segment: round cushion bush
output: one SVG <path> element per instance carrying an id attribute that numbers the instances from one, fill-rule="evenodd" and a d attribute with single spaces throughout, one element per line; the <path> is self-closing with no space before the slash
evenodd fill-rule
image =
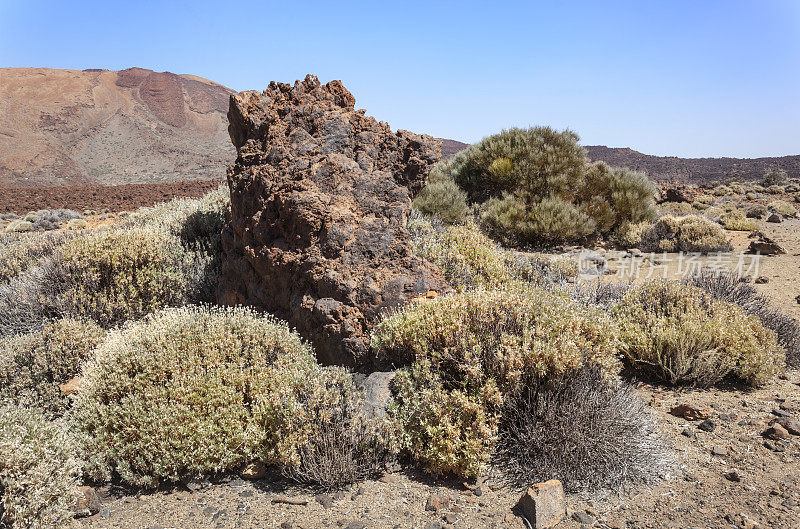
<path id="1" fill-rule="evenodd" d="M 111 332 L 98 348 L 94 359 L 84 371 L 84 382 L 74 407 L 74 417 L 81 436 L 89 477 L 105 481 L 115 473 L 125 481 L 139 486 L 154 486 L 161 480 L 176 481 L 186 474 L 205 475 L 230 470 L 254 458 L 268 461 L 291 460 L 292 442 L 308 434 L 302 427 L 307 401 L 324 402 L 326 388 L 332 385 L 315 361 L 310 347 L 283 323 L 242 308 L 219 308 L 189 306 L 163 310 Z"/>

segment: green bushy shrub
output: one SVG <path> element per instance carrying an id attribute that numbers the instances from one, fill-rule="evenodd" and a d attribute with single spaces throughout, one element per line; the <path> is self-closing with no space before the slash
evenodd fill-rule
<path id="1" fill-rule="evenodd" d="M 657 220 L 642 236 L 641 249 L 650 252 L 696 252 L 705 253 L 725 251 L 731 251 L 730 241 L 721 226 L 706 218 L 694 214 L 681 217 L 665 216 Z"/>
<path id="2" fill-rule="evenodd" d="M 61 233 L 29 233 L 22 235 L 3 237 L 0 241 L 0 283 L 8 282 L 13 278 L 18 276 L 30 267 L 36 264 L 38 260 L 51 255 L 59 246 L 72 237 L 72 235 Z"/>
<path id="3" fill-rule="evenodd" d="M 316 364 L 311 349 L 297 335 L 275 319 L 243 309 L 223 309 L 188 306 L 160 311 L 109 333 L 96 352 L 96 357 L 84 371 L 84 382 L 71 413 L 83 441 L 87 474 L 94 479 L 108 480 L 113 471 L 128 483 L 152 487 L 161 480 L 176 481 L 185 475 L 205 475 L 231 470 L 253 459 L 293 468 L 303 463 L 303 449 L 315 435 L 314 426 L 325 419 L 329 410 L 341 406 L 343 397 L 354 394 L 350 377 L 342 368 L 323 368 Z"/>
<path id="4" fill-rule="evenodd" d="M 791 204 L 785 201 L 781 200 L 775 200 L 768 203 L 768 209 L 786 217 L 793 217 L 797 215 L 797 209 Z"/>
<path id="5" fill-rule="evenodd" d="M 718 185 L 711 190 L 711 194 L 714 196 L 727 196 L 733 194 L 733 190 L 726 185 Z"/>
<path id="6" fill-rule="evenodd" d="M 748 200 L 756 200 L 758 197 L 757 193 L 753 192 L 748 192 L 745 194 L 745 198 Z"/>
<path id="7" fill-rule="evenodd" d="M 694 203 L 701 204 L 711 205 L 714 201 L 716 199 L 712 196 L 707 194 L 702 194 L 704 195 L 700 195 L 695 198 Z"/>
<path id="8" fill-rule="evenodd" d="M 612 321 L 600 312 L 578 306 L 563 295 L 528 286 L 521 286 L 503 290 L 466 292 L 408 306 L 380 323 L 373 332 L 372 347 L 380 357 L 384 355 L 408 365 L 398 371 L 394 384 L 396 401 L 390 414 L 400 425 L 402 447 L 431 472 L 476 476 L 488 461 L 495 444 L 505 398 L 532 383 L 558 375 L 571 373 L 585 366 L 597 366 L 609 375 L 617 370 L 616 345 Z"/>
<path id="9" fill-rule="evenodd" d="M 574 205 L 556 197 L 549 197 L 528 205 L 512 195 L 507 194 L 501 198 L 493 198 L 484 203 L 481 218 L 482 224 L 491 235 L 507 246 L 513 246 L 533 244 L 554 244 L 584 240 L 597 231 L 597 226 L 594 220 Z"/>
<path id="10" fill-rule="evenodd" d="M 702 289 L 667 281 L 654 281 L 631 289 L 612 310 L 620 330 L 621 351 L 631 366 L 672 384 L 689 384 L 706 387 L 730 377 L 752 385 L 761 385 L 782 369 L 785 362 L 785 352 L 777 343 L 775 334 L 765 328 L 757 318 L 748 315 L 738 306 L 712 297 Z"/>
<path id="11" fill-rule="evenodd" d="M 12 220 L 5 228 L 5 232 L 10 233 L 21 233 L 34 231 L 34 226 L 30 221 L 17 219 L 18 220 Z"/>
<path id="12" fill-rule="evenodd" d="M 413 206 L 424 214 L 436 217 L 449 224 L 462 222 L 465 218 L 469 209 L 466 199 L 466 194 L 451 180 L 443 178 L 429 182 L 427 186 L 423 188 L 414 200 Z"/>
<path id="13" fill-rule="evenodd" d="M 18 406 L 8 403 L 0 403 L 0 526 L 11 529 L 50 528 L 64 527 L 73 516 L 72 508 L 77 500 L 78 485 L 77 478 L 79 466 L 74 454 L 74 443 L 61 424 L 50 422 L 38 409 Z"/>
<path id="14" fill-rule="evenodd" d="M 655 214 L 654 201 L 656 189 L 644 174 L 624 169 L 612 168 L 601 162 L 590 164 L 576 134 L 570 131 L 559 132 L 547 127 L 535 127 L 528 129 L 510 129 L 489 137 L 459 153 L 455 157 L 436 166 L 431 175 L 431 182 L 452 181 L 465 192 L 469 203 L 479 205 L 484 226 L 505 244 L 536 245 L 581 241 L 596 233 L 607 233 L 624 222 L 639 222 L 653 218 Z"/>
<path id="15" fill-rule="evenodd" d="M 624 223 L 617 229 L 612 240 L 620 246 L 627 249 L 630 248 L 637 248 L 641 245 L 643 235 L 652 227 L 653 223 L 648 221 L 637 223 Z"/>
<path id="16" fill-rule="evenodd" d="M 79 373 L 81 364 L 90 357 L 91 353 L 104 336 L 104 331 L 94 323 L 67 319 L 63 319 L 49 324 L 39 332 L 11 337 L 0 341 L 0 400 L 7 399 L 22 405 L 39 407 L 51 414 L 59 415 L 66 410 L 68 402 L 59 389 L 59 384 L 64 384 Z"/>
<path id="17" fill-rule="evenodd" d="M 766 188 L 765 191 L 767 194 L 776 195 L 785 193 L 785 188 L 782 186 L 777 185 L 773 185 Z"/>

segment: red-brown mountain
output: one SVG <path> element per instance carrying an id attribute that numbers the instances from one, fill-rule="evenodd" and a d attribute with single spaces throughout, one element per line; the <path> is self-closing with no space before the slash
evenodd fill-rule
<path id="1" fill-rule="evenodd" d="M 203 78 L 135 68 L 120 71 L 98 70 L 61 70 L 41 68 L 2 68 L 0 72 L 0 185 L 7 187 L 51 185 L 144 183 L 217 178 L 224 176 L 226 166 L 236 155 L 228 136 L 226 115 L 232 90 Z"/>

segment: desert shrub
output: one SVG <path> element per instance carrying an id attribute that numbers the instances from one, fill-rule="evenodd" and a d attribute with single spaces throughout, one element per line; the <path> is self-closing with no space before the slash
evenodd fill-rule
<path id="1" fill-rule="evenodd" d="M 726 185 L 718 185 L 711 190 L 711 194 L 715 196 L 727 196 L 733 194 L 733 190 Z"/>
<path id="2" fill-rule="evenodd" d="M 83 219 L 73 219 L 66 222 L 65 228 L 69 230 L 80 230 L 88 228 L 88 222 Z"/>
<path id="3" fill-rule="evenodd" d="M 633 285 L 627 282 L 620 282 L 602 281 L 598 280 L 594 282 L 583 281 L 571 284 L 563 289 L 569 296 L 573 300 L 581 304 L 595 307 L 607 310 L 624 296 Z"/>
<path id="4" fill-rule="evenodd" d="M 785 193 L 785 188 L 782 186 L 777 185 L 773 185 L 766 188 L 765 191 L 768 194 L 776 195 Z"/>
<path id="5" fill-rule="evenodd" d="M 731 211 L 724 214 L 720 217 L 720 222 L 725 229 L 736 231 L 752 231 L 757 229 L 757 225 L 746 217 L 745 213 L 737 209 Z"/>
<path id="6" fill-rule="evenodd" d="M 5 228 L 5 232 L 10 233 L 21 233 L 34 231 L 34 226 L 30 221 L 17 219 L 10 222 Z"/>
<path id="7" fill-rule="evenodd" d="M 746 213 L 746 217 L 748 218 L 763 219 L 768 213 L 768 209 L 763 205 L 759 204 L 755 204 L 747 209 Z"/>
<path id="8" fill-rule="evenodd" d="M 297 481 L 314 485 L 326 490 L 341 488 L 349 484 L 380 476 L 394 457 L 393 437 L 390 429 L 384 420 L 367 417 L 363 411 L 363 396 L 355 391 L 348 375 L 340 370 L 340 377 L 326 377 L 337 384 L 321 393 L 326 397 L 323 401 L 306 404 L 308 415 L 305 420 L 312 435 L 305 436 L 303 440 L 296 443 L 294 462 L 284 462 L 282 466 L 284 474 Z"/>
<path id="9" fill-rule="evenodd" d="M 128 483 L 151 487 L 161 480 L 174 481 L 187 474 L 205 475 L 230 470 L 252 459 L 294 467 L 303 463 L 303 448 L 316 435 L 314 422 L 331 420 L 330 410 L 341 405 L 342 397 L 352 393 L 350 377 L 341 368 L 322 368 L 316 364 L 311 349 L 281 322 L 245 309 L 226 309 L 189 306 L 164 310 L 110 332 L 83 373 L 85 380 L 72 411 L 87 462 L 86 473 L 94 479 L 107 480 L 113 472 Z"/>
<path id="10" fill-rule="evenodd" d="M 734 194 L 741 195 L 745 193 L 745 188 L 743 184 L 738 182 L 736 183 L 729 183 L 728 186 L 730 187 Z"/>
<path id="11" fill-rule="evenodd" d="M 465 192 L 469 203 L 480 205 L 484 226 L 506 245 L 540 245 L 580 241 L 596 233 L 607 233 L 623 222 L 638 222 L 652 218 L 655 214 L 654 204 L 655 188 L 645 175 L 626 169 L 612 168 L 603 163 L 589 164 L 576 134 L 570 131 L 559 132 L 547 127 L 536 127 L 528 129 L 511 129 L 489 137 L 459 153 L 453 158 L 436 166 L 431 175 L 431 182 L 452 181 Z"/>
<path id="12" fill-rule="evenodd" d="M 559 282 L 578 275 L 577 261 L 564 258 L 548 259 L 510 251 L 502 248 L 484 234 L 471 222 L 462 225 L 445 227 L 435 221 L 430 221 L 415 211 L 411 213 L 408 225 L 415 253 L 431 261 L 439 267 L 450 284 L 460 290 L 485 287 L 489 288 L 498 287 L 512 281 L 525 281 L 539 283 L 550 283 Z"/>
<path id="13" fill-rule="evenodd" d="M 756 200 L 758 197 L 757 193 L 753 192 L 748 192 L 745 194 L 745 198 L 748 200 Z"/>
<path id="14" fill-rule="evenodd" d="M 625 223 L 617 229 L 612 240 L 621 247 L 626 248 L 638 248 L 641 244 L 643 235 L 652 227 L 653 223 L 648 221 L 638 223 Z"/>
<path id="15" fill-rule="evenodd" d="M 754 184 L 750 186 L 752 190 L 753 191 L 757 193 L 763 193 L 765 190 L 764 186 L 763 186 L 759 184 Z"/>
<path id="16" fill-rule="evenodd" d="M 0 526 L 12 529 L 62 527 L 68 523 L 73 514 L 71 509 L 77 500 L 77 484 L 78 464 L 74 456 L 74 445 L 61 423 L 51 423 L 38 409 L 18 406 L 8 403 L 0 403 Z"/>
<path id="17" fill-rule="evenodd" d="M 768 298 L 762 294 L 753 286 L 741 281 L 731 273 L 720 273 L 705 271 L 688 277 L 683 281 L 688 285 L 701 288 L 710 294 L 714 298 L 738 305 L 746 312 L 758 318 L 765 327 L 771 330 L 776 334 L 779 344 L 785 349 L 787 364 L 794 367 L 800 366 L 800 324 L 793 318 L 783 313 L 778 309 L 772 306 Z"/>
<path id="18" fill-rule="evenodd" d="M 438 180 L 432 181 L 424 188 L 420 192 L 414 200 L 413 204 L 416 209 L 427 215 L 439 217 L 443 222 L 450 224 L 462 222 L 465 218 L 469 209 L 466 199 L 466 195 L 451 179 L 439 178 Z"/>
<path id="19" fill-rule="evenodd" d="M 6 282 L 19 275 L 30 267 L 36 264 L 39 259 L 50 256 L 61 244 L 72 237 L 62 233 L 27 233 L 25 234 L 8 236 L 0 240 L 0 283 Z"/>
<path id="20" fill-rule="evenodd" d="M 43 330 L 35 333 L 6 338 L 0 342 L 0 400 L 7 399 L 21 405 L 32 405 L 42 408 L 50 414 L 59 415 L 67 408 L 68 402 L 59 389 L 59 385 L 66 382 L 79 373 L 81 363 L 85 361 L 104 336 L 103 330 L 94 323 L 65 319 L 48 324 Z"/>
<path id="21" fill-rule="evenodd" d="M 632 367 L 672 384 L 690 384 L 703 387 L 715 384 L 726 378 L 734 378 L 751 385 L 761 385 L 783 368 L 786 353 L 778 344 L 774 333 L 764 327 L 758 319 L 745 313 L 741 308 L 731 303 L 715 299 L 702 289 L 667 281 L 653 281 L 630 290 L 612 310 L 620 329 L 621 351 Z"/>
<path id="22" fill-rule="evenodd" d="M 785 170 L 777 168 L 770 168 L 764 175 L 762 179 L 761 183 L 763 187 L 778 186 L 783 186 L 789 183 L 788 173 Z"/>
<path id="23" fill-rule="evenodd" d="M 156 233 L 173 241 L 171 245 L 183 254 L 181 258 L 187 299 L 192 302 L 214 302 L 221 267 L 222 253 L 221 232 L 225 224 L 225 212 L 230 202 L 228 187 L 224 185 L 198 199 L 178 198 L 147 208 L 142 208 L 125 219 L 120 226 L 120 230 L 125 231 L 137 228 Z"/>
<path id="24" fill-rule="evenodd" d="M 581 241 L 586 239 L 598 229 L 594 220 L 576 206 L 557 197 L 548 197 L 536 203 L 528 205 L 509 194 L 501 198 L 493 198 L 484 203 L 481 218 L 482 223 L 488 233 L 506 245 L 511 246 L 535 244 L 554 244 Z"/>
<path id="25" fill-rule="evenodd" d="M 796 183 L 791 183 L 783 187 L 786 193 L 795 193 L 799 191 L 800 191 L 800 186 Z"/>
<path id="26" fill-rule="evenodd" d="M 711 205 L 714 201 L 716 199 L 712 196 L 707 194 L 697 196 L 694 200 L 694 203 L 701 204 Z"/>
<path id="27" fill-rule="evenodd" d="M 655 418 L 638 396 L 635 389 L 626 383 L 610 384 L 604 380 L 597 369 L 585 368 L 569 376 L 561 376 L 526 387 L 517 395 L 507 398 L 504 403 L 494 459 L 507 476 L 521 486 L 554 478 L 560 480 L 568 492 L 608 488 L 620 488 L 631 482 L 651 482 L 668 467 L 668 454 L 657 438 Z"/>
<path id="28" fill-rule="evenodd" d="M 703 217 L 695 215 L 688 215 L 683 217 L 665 216 L 660 218 L 642 235 L 641 250 L 652 252 L 695 252 L 706 253 L 724 251 L 730 251 L 731 247 L 729 240 L 724 231 L 719 225 Z"/>
<path id="29" fill-rule="evenodd" d="M 81 218 L 80 214 L 72 210 L 66 209 L 46 209 L 30 213 L 26 216 L 26 220 L 32 222 L 34 230 L 49 231 L 58 229 L 62 223 Z"/>
<path id="30" fill-rule="evenodd" d="M 475 476 L 488 461 L 495 443 L 505 398 L 532 383 L 560 374 L 569 374 L 584 366 L 597 366 L 608 375 L 617 371 L 616 344 L 611 320 L 599 311 L 578 306 L 565 295 L 528 286 L 490 291 L 472 291 L 411 305 L 382 321 L 373 332 L 372 347 L 380 357 L 390 358 L 406 366 L 398 371 L 394 382 L 395 400 L 389 414 L 399 423 L 401 447 L 431 472 Z"/>
<path id="31" fill-rule="evenodd" d="M 42 329 L 48 320 L 62 317 L 62 312 L 59 307 L 58 298 L 68 286 L 70 279 L 53 257 L 46 257 L 39 260 L 36 264 L 5 283 L 0 283 L 0 338 L 26 333 L 36 332 Z"/>
<path id="32" fill-rule="evenodd" d="M 793 217 L 797 215 L 797 209 L 791 204 L 785 201 L 781 200 L 775 200 L 770 202 L 769 202 L 767 206 L 769 210 L 773 211 L 783 216 L 789 217 Z"/>
<path id="33" fill-rule="evenodd" d="M 66 287 L 58 297 L 57 305 L 62 314 L 92 319 L 107 327 L 129 319 L 135 319 L 166 306 L 179 304 L 185 300 L 186 281 L 181 271 L 182 266 L 181 255 L 169 244 L 169 240 L 145 230 L 131 229 L 123 232 L 112 232 L 74 239 L 64 244 L 58 253 L 57 260 L 60 266 L 52 271 L 59 276 L 51 281 L 63 281 Z"/>

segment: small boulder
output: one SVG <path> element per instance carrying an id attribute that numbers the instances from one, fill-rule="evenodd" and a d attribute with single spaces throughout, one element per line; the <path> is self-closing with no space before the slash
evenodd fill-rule
<path id="1" fill-rule="evenodd" d="M 748 237 L 752 239 L 748 247 L 748 253 L 757 253 L 763 255 L 776 255 L 785 254 L 786 252 L 780 245 L 770 238 L 759 231 L 755 231 Z"/>
<path id="2" fill-rule="evenodd" d="M 78 489 L 78 498 L 73 510 L 74 510 L 76 516 L 81 517 L 91 516 L 100 512 L 102 505 L 96 490 L 92 487 L 88 486 L 80 486 Z"/>
<path id="3" fill-rule="evenodd" d="M 791 417 L 781 417 L 774 422 L 779 425 L 785 429 L 790 435 L 800 436 L 800 421 Z"/>
<path id="4" fill-rule="evenodd" d="M 373 372 L 356 385 L 363 391 L 365 396 L 363 407 L 366 416 L 372 418 L 380 418 L 386 416 L 386 411 L 391 399 L 391 390 L 390 386 L 395 374 L 392 370 L 388 372 Z"/>
<path id="5" fill-rule="evenodd" d="M 713 412 L 711 408 L 698 408 L 685 402 L 674 407 L 669 412 L 674 416 L 680 417 L 690 421 L 709 419 Z"/>
<path id="6" fill-rule="evenodd" d="M 780 214 L 773 212 L 767 217 L 766 222 L 773 223 L 779 223 L 783 222 L 783 218 Z"/>
<path id="7" fill-rule="evenodd" d="M 543 483 L 537 483 L 527 490 L 519 500 L 517 507 L 526 518 L 533 529 L 550 529 L 559 524 L 566 517 L 566 507 L 562 482 L 555 480 L 550 480 Z"/>
<path id="8" fill-rule="evenodd" d="M 782 440 L 789 439 L 790 435 L 786 428 L 775 422 L 768 428 L 762 434 L 765 438 L 775 440 Z"/>
<path id="9" fill-rule="evenodd" d="M 425 510 L 434 512 L 438 511 L 442 509 L 447 509 L 450 507 L 451 499 L 448 495 L 441 493 L 432 493 L 428 498 L 426 502 Z"/>

